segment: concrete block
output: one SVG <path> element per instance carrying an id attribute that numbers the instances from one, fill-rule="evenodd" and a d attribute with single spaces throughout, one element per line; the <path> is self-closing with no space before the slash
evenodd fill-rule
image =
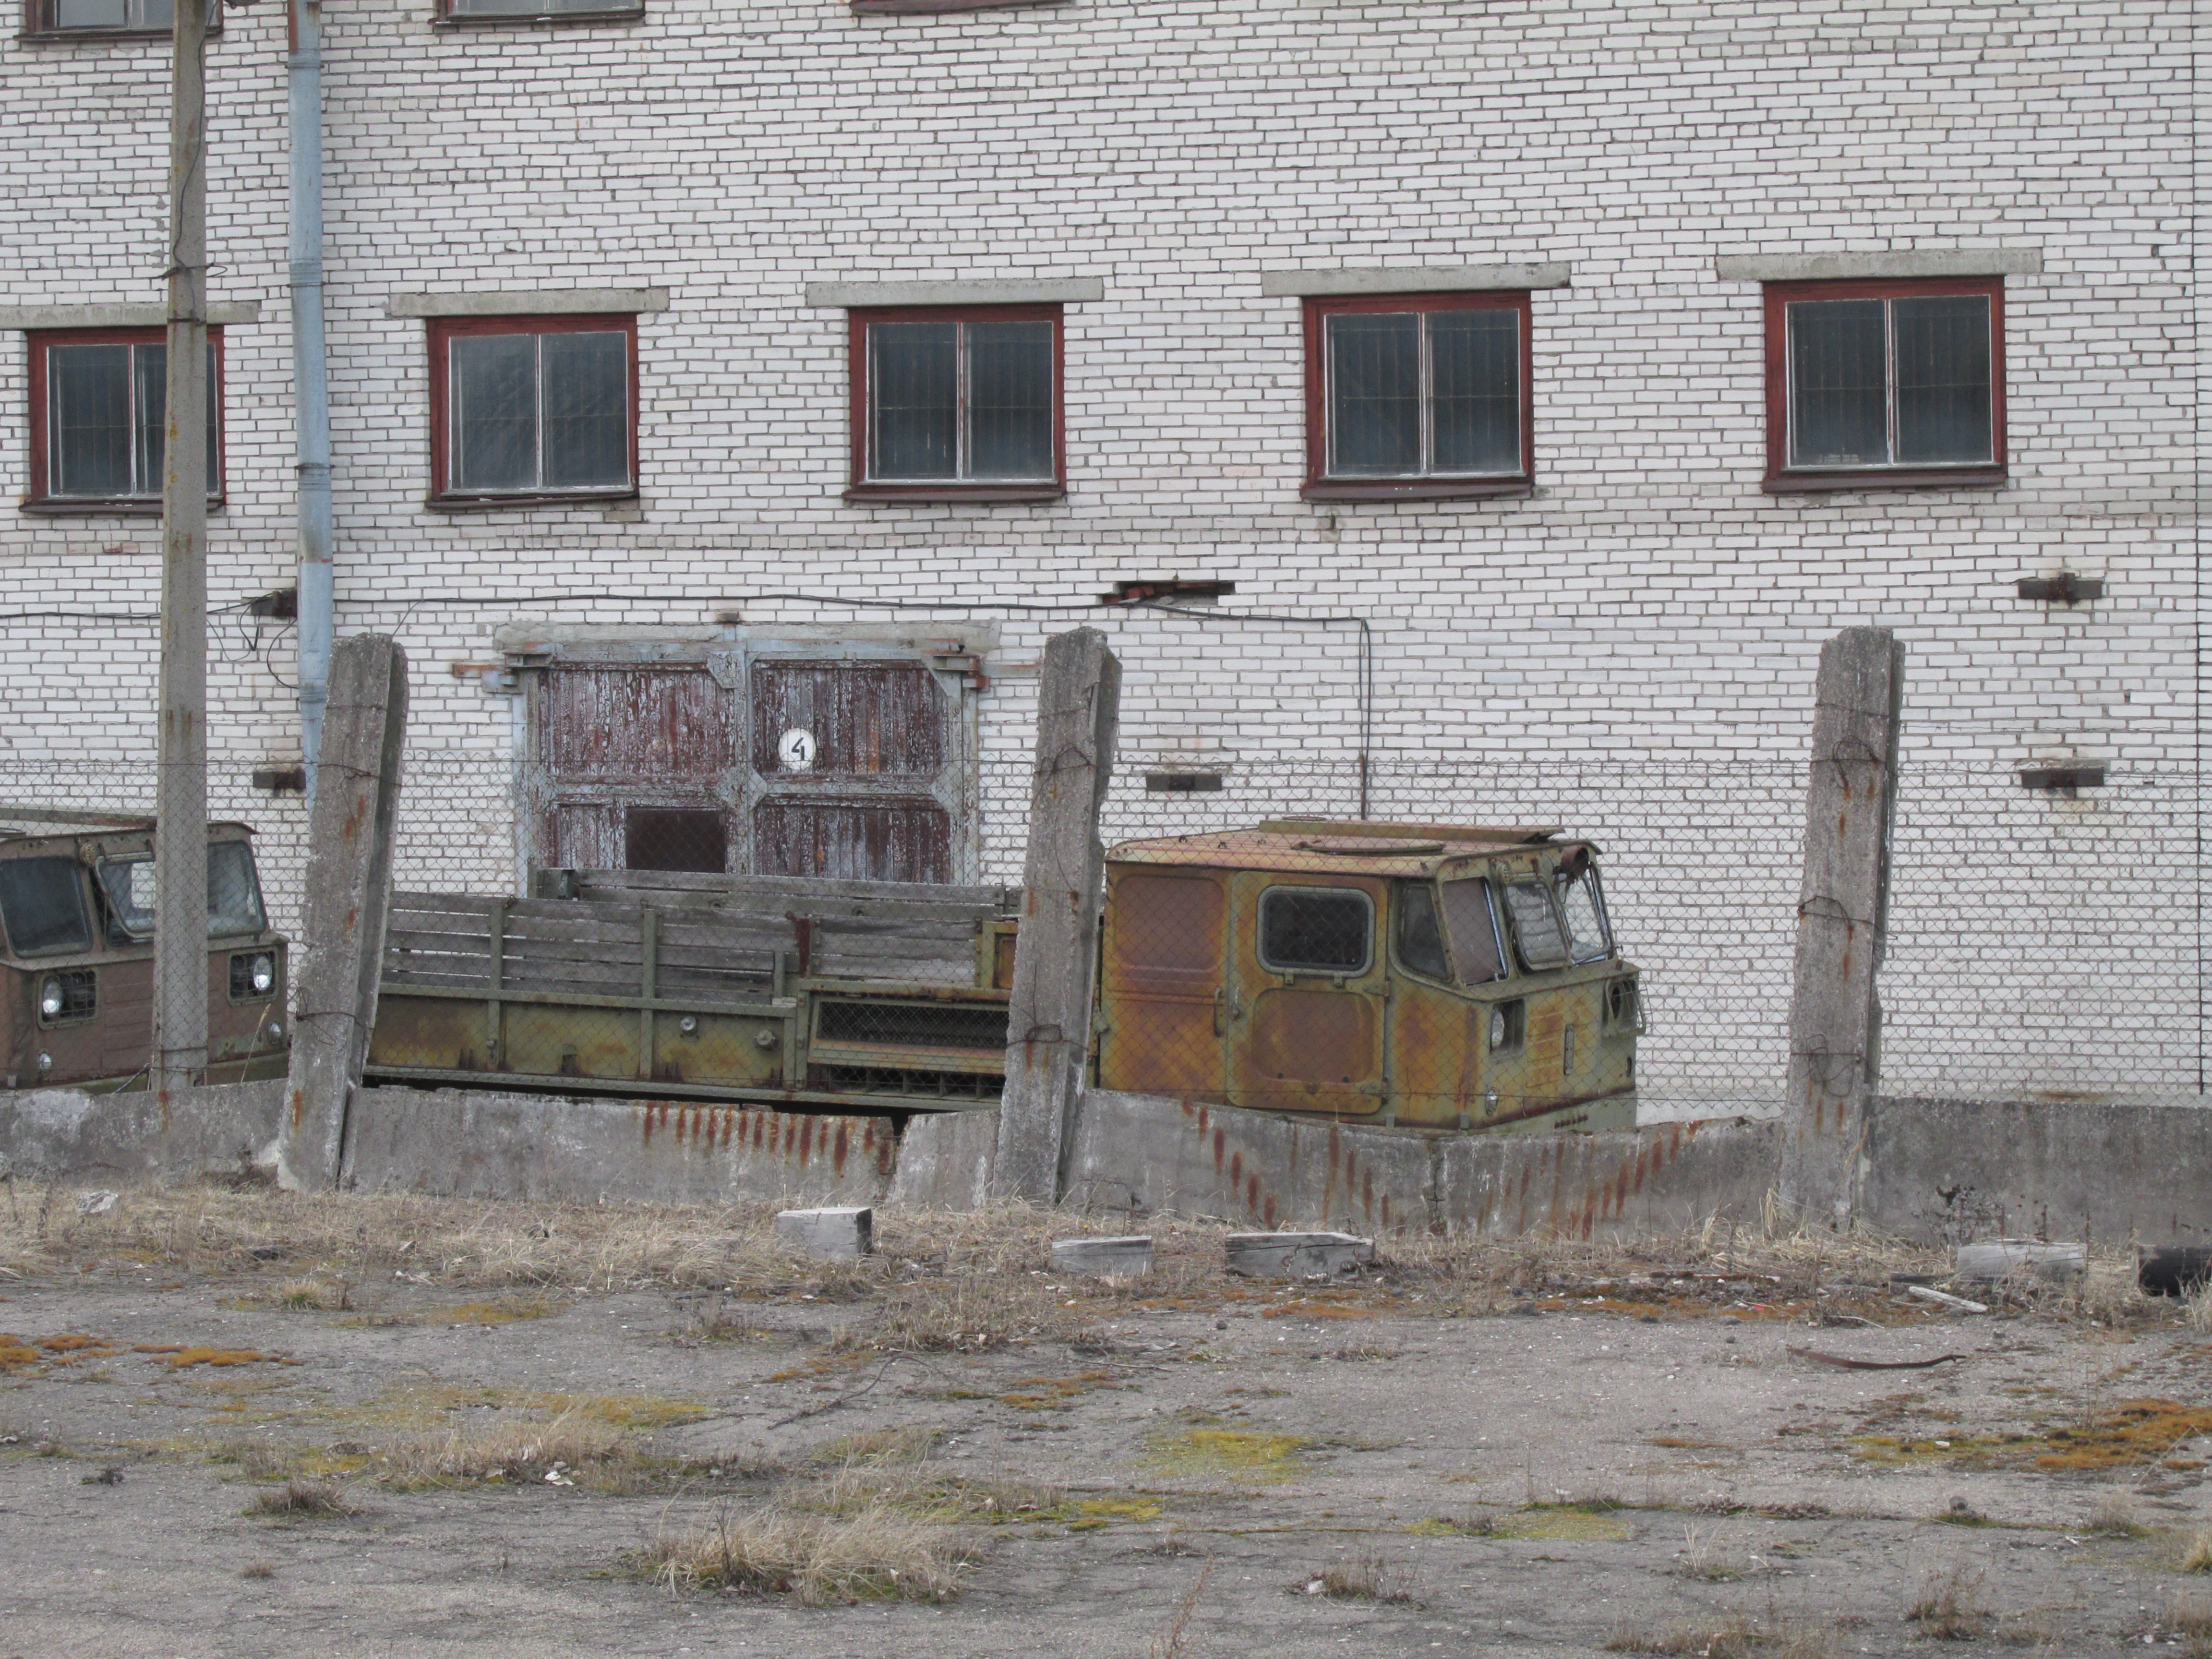
<path id="1" fill-rule="evenodd" d="M 892 1206 L 962 1211 L 978 1209 L 988 1204 L 999 1133 L 997 1110 L 970 1110 L 915 1115 L 899 1136 L 895 1171 L 884 1202 Z"/>
<path id="2" fill-rule="evenodd" d="M 1280 1231 L 1232 1234 L 1224 1242 L 1224 1264 L 1228 1272 L 1248 1276 L 1272 1278 L 1304 1278 L 1319 1274 L 1334 1276 L 1351 1272 L 1374 1261 L 1374 1240 L 1338 1232 Z"/>
<path id="3" fill-rule="evenodd" d="M 1146 1235 L 1109 1237 L 1088 1237 L 1054 1241 L 1052 1245 L 1053 1268 L 1058 1273 L 1100 1277 L 1133 1277 L 1149 1273 L 1152 1264 L 1153 1240 Z"/>
<path id="4" fill-rule="evenodd" d="M 776 1215 L 775 1228 L 778 1239 L 803 1255 L 820 1260 L 854 1261 L 872 1253 L 872 1209 L 864 1206 L 786 1210 Z"/>
<path id="5" fill-rule="evenodd" d="M 2020 1270 L 2051 1281 L 2071 1279 L 2086 1273 L 2086 1245 L 2078 1243 L 2051 1243 L 2015 1240 L 1996 1240 L 1958 1246 L 1956 1253 L 1956 1273 L 1961 1279 L 1996 1280 Z"/>

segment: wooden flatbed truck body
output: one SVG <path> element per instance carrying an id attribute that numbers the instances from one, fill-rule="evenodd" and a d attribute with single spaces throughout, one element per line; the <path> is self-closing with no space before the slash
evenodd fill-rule
<path id="1" fill-rule="evenodd" d="M 1451 1128 L 1600 1127 L 1632 1123 L 1637 971 L 1614 951 L 1589 845 L 1534 831 L 1287 820 L 1222 835 L 1123 843 L 1109 853 L 1092 1078 L 1103 1087 L 1291 1112 Z M 543 871 L 531 900 L 405 891 L 394 897 L 368 1074 L 372 1080 L 764 1103 L 791 1109 L 908 1112 L 994 1106 L 1002 1088 L 1019 890 L 627 871 Z"/>

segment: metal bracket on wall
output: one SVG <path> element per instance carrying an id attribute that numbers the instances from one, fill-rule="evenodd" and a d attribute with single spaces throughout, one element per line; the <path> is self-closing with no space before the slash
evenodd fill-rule
<path id="1" fill-rule="evenodd" d="M 2027 601 L 2071 606 L 2095 600 L 2103 595 L 2105 585 L 2101 579 L 2080 576 L 2071 572 L 2062 572 L 2053 577 L 2021 578 L 2016 584 L 2019 598 Z"/>

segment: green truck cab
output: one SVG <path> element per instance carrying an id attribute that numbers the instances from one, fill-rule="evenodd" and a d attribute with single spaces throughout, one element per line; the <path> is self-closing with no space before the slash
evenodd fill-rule
<path id="1" fill-rule="evenodd" d="M 154 821 L 147 817 L 0 806 L 0 1087 L 65 1086 L 101 1091 L 145 1085 L 154 1037 Z M 225 822 L 209 825 L 208 1062 L 204 1079 L 217 1084 L 282 1076 L 288 1066 L 287 939 L 269 928 L 248 825 Z"/>
<path id="2" fill-rule="evenodd" d="M 1122 843 L 1109 852 L 1095 1065 L 1099 1086 L 1275 1111 L 1462 1130 L 1632 1127 L 1635 1048 L 1640 1025 L 1637 969 L 1618 956 L 1592 846 L 1547 830 L 1285 819 L 1242 830 Z"/>

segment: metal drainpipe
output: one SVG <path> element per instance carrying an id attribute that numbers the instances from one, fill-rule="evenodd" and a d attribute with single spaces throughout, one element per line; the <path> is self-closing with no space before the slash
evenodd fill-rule
<path id="1" fill-rule="evenodd" d="M 296 418 L 298 672 L 301 740 L 309 800 L 313 801 L 333 642 L 333 596 L 330 422 L 323 300 L 323 154 L 322 144 L 320 0 L 289 0 L 290 51 L 289 58 L 289 260 Z"/>

